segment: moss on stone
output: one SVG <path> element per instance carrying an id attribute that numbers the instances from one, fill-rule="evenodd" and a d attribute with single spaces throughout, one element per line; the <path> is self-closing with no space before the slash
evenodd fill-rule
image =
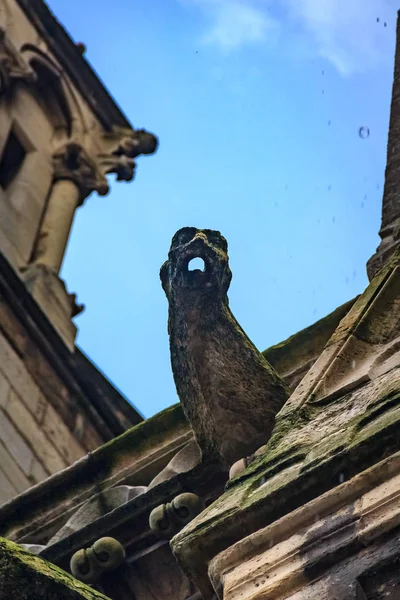
<path id="1" fill-rule="evenodd" d="M 184 427 L 187 423 L 180 404 L 177 403 L 152 417 L 138 424 L 114 439 L 108 442 L 93 452 L 93 457 L 100 460 L 105 458 L 107 463 L 112 467 L 113 458 L 136 451 L 150 448 L 160 442 L 170 430 L 180 426 Z"/>
<path id="2" fill-rule="evenodd" d="M 0 537 L 0 598 L 5 600 L 11 598 L 22 600 L 107 600 L 106 596 L 80 582 L 58 567 L 22 549 L 19 545 Z"/>

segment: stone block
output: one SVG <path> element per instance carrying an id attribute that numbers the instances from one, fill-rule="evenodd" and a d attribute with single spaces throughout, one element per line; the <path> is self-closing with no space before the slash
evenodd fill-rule
<path id="1" fill-rule="evenodd" d="M 49 474 L 45 469 L 41 463 L 36 459 L 34 459 L 32 463 L 31 473 L 31 477 L 34 481 L 34 483 L 38 483 L 48 478 Z"/>
<path id="2" fill-rule="evenodd" d="M 40 390 L 27 371 L 24 363 L 5 338 L 0 335 L 0 364 L 3 373 L 17 393 L 22 398 L 32 414 L 36 413 L 38 403 L 40 396 Z"/>
<path id="3" fill-rule="evenodd" d="M 51 405 L 48 405 L 42 424 L 42 430 L 53 443 L 57 449 L 65 458 L 69 464 L 71 464 L 80 458 L 86 453 L 82 446 L 74 439 L 73 435 L 63 422 L 60 416 Z"/>
<path id="4" fill-rule="evenodd" d="M 2 470 L 0 468 L 0 504 L 3 504 L 8 501 L 15 497 L 18 493 L 16 489 Z"/>
<path id="5" fill-rule="evenodd" d="M 25 406 L 19 397 L 15 393 L 11 392 L 6 411 L 9 417 L 18 428 L 44 466 L 48 469 L 50 473 L 54 473 L 68 466 L 66 462 L 57 451 L 55 447 L 41 430 L 36 421 Z"/>
<path id="6" fill-rule="evenodd" d="M 56 566 L 25 550 L 11 541 L 0 538 L 0 599 L 16 598 L 20 600 L 107 600 L 107 597 L 75 579 L 69 574 Z"/>
<path id="7" fill-rule="evenodd" d="M 2 372 L 0 372 L 0 407 L 4 408 L 6 405 L 8 399 L 8 395 L 10 390 L 10 384 Z"/>
<path id="8" fill-rule="evenodd" d="M 26 475 L 30 474 L 32 462 L 34 457 L 33 453 L 31 449 L 6 415 L 3 410 L 0 409 L 0 439 L 9 452 L 17 463 L 22 469 Z"/>
<path id="9" fill-rule="evenodd" d="M 65 284 L 58 276 L 58 275 L 44 265 L 32 265 L 22 274 L 27 288 L 43 311 L 47 316 L 71 352 L 73 352 L 75 347 L 75 340 L 77 329 L 75 325 L 72 321 L 72 311 L 71 298 L 67 291 Z"/>
<path id="10" fill-rule="evenodd" d="M 0 442 L 0 462 L 1 468 L 9 480 L 19 493 L 27 489 L 31 486 L 31 483 L 27 477 L 10 454 L 5 446 Z"/>

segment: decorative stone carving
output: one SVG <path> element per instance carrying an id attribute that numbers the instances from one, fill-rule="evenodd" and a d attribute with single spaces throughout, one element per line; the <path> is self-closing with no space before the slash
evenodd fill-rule
<path id="1" fill-rule="evenodd" d="M 110 148 L 106 153 L 102 153 L 97 156 L 97 159 L 100 170 L 105 174 L 109 174 L 116 173 L 118 181 L 130 181 L 134 178 L 136 165 L 134 159 L 143 154 L 147 155 L 155 152 L 158 145 L 158 140 L 154 135 L 142 129 L 127 133 L 116 129 L 112 133 L 105 136 L 105 139 L 110 141 Z"/>
<path id="2" fill-rule="evenodd" d="M 21 56 L 10 40 L 7 39 L 5 30 L 0 27 L 0 98 L 11 88 L 14 81 L 21 80 L 31 83 L 35 82 L 36 77 L 34 72 L 22 58 Z"/>
<path id="3" fill-rule="evenodd" d="M 163 504 L 157 507 L 150 513 L 149 522 L 150 529 L 161 539 L 169 540 L 204 509 L 204 504 L 201 498 L 192 493 L 184 493 L 177 496 L 171 503 Z"/>
<path id="4" fill-rule="evenodd" d="M 103 537 L 95 542 L 89 549 L 83 549 L 74 553 L 70 562 L 70 569 L 72 574 L 78 579 L 86 583 L 93 583 L 97 581 L 103 573 L 117 569 L 125 559 L 125 552 L 123 547 L 119 541 L 111 537 Z"/>
<path id="5" fill-rule="evenodd" d="M 69 180 L 74 181 L 80 192 L 80 196 L 78 205 L 82 204 L 85 199 L 91 192 L 96 191 L 99 195 L 103 196 L 107 194 L 109 190 L 109 186 L 105 175 L 99 168 L 98 164 L 86 151 L 83 147 L 74 142 L 69 142 L 55 153 L 53 157 L 54 171 L 54 181 Z"/>
<path id="6" fill-rule="evenodd" d="M 168 325 L 172 367 L 177 391 L 186 416 L 191 424 L 204 457 L 218 459 L 227 469 L 237 460 L 252 453 L 268 440 L 274 425 L 276 413 L 281 409 L 289 394 L 287 386 L 252 343 L 234 317 L 229 308 L 227 293 L 231 280 L 226 241 L 219 232 L 186 227 L 178 231 L 173 238 L 167 262 L 162 266 L 160 274 L 162 285 L 169 302 L 169 318 Z M 198 270 L 190 271 L 188 267 L 190 261 L 198 256 L 204 261 L 204 271 Z"/>
<path id="7" fill-rule="evenodd" d="M 119 156 L 124 155 L 134 159 L 143 154 L 148 155 L 154 153 L 157 149 L 158 145 L 158 141 L 157 137 L 143 129 L 139 129 L 132 132 L 131 130 L 126 130 L 115 127 L 112 132 L 105 134 L 103 140 L 107 143 L 108 147 L 107 152 L 115 156 Z"/>

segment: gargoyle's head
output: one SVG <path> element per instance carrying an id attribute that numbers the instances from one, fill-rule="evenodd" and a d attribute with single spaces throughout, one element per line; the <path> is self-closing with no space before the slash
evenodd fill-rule
<path id="1" fill-rule="evenodd" d="M 226 294 L 229 287 L 232 275 L 228 264 L 227 241 L 219 232 L 207 229 L 197 229 L 193 227 L 186 227 L 179 230 L 173 237 L 167 261 L 161 267 L 160 276 L 163 288 L 169 300 L 172 294 L 184 295 L 187 300 L 195 293 L 196 298 L 213 296 L 223 298 Z M 204 268 L 191 270 L 190 265 L 191 261 L 196 258 L 202 260 Z"/>

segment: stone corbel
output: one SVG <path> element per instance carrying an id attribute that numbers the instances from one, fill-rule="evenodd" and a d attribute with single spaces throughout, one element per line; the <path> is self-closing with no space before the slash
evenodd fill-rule
<path id="1" fill-rule="evenodd" d="M 18 51 L 7 37 L 4 29 L 0 27 L 0 98 L 11 88 L 14 82 L 20 80 L 32 83 L 35 81 L 36 77 L 35 73 L 23 59 Z"/>
<path id="2" fill-rule="evenodd" d="M 72 575 L 84 583 L 94 583 L 99 580 L 102 574 L 116 569 L 121 565 L 125 558 L 125 552 L 123 547 L 119 541 L 110 537 L 105 537 L 96 541 L 91 548 L 79 550 L 72 557 L 70 563 L 70 568 Z"/>
<path id="3" fill-rule="evenodd" d="M 109 191 L 109 186 L 105 174 L 99 165 L 99 162 L 89 155 L 82 146 L 75 142 L 69 142 L 53 154 L 54 176 L 54 181 L 67 180 L 73 181 L 76 185 L 80 192 L 80 197 L 78 202 L 78 206 L 82 204 L 86 198 L 91 192 L 95 191 L 101 196 L 107 195 Z"/>
<path id="4" fill-rule="evenodd" d="M 158 140 L 154 135 L 144 130 L 128 130 L 119 128 L 115 128 L 110 132 L 103 135 L 103 143 L 107 150 L 97 156 L 98 165 L 100 169 L 105 175 L 115 173 L 118 181 L 130 181 L 134 178 L 135 172 L 136 164 L 134 159 L 141 155 L 148 155 L 154 153 L 158 146 Z"/>
<path id="5" fill-rule="evenodd" d="M 149 525 L 154 534 L 160 539 L 169 540 L 200 513 L 204 510 L 204 504 L 202 499 L 194 493 L 183 493 L 174 498 L 171 503 L 163 504 L 153 509 L 149 517 Z"/>

